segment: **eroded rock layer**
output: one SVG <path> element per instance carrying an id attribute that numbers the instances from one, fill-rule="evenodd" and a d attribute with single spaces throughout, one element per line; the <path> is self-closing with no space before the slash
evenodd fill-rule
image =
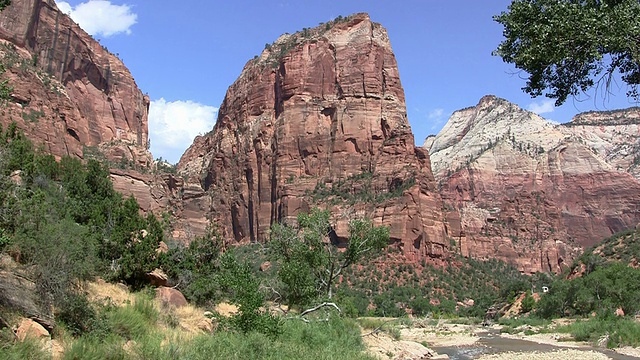
<path id="1" fill-rule="evenodd" d="M 407 120 L 404 98 L 395 58 L 385 29 L 370 20 L 366 13 L 356 15 L 291 35 L 284 35 L 266 48 L 260 56 L 248 62 L 237 80 L 228 90 L 220 109 L 217 123 L 211 133 L 197 138 L 179 162 L 178 169 L 193 187 L 201 187 L 211 200 L 210 219 L 221 226 L 226 233 L 237 242 L 262 241 L 267 238 L 270 226 L 275 222 L 291 220 L 298 213 L 318 204 L 333 211 L 337 239 L 346 239 L 349 219 L 358 216 L 368 216 L 377 224 L 390 225 L 392 238 L 410 260 L 445 256 L 448 252 L 447 229 L 443 220 L 442 205 L 431 170 L 427 151 L 414 147 L 414 139 Z"/>
<path id="2" fill-rule="evenodd" d="M 80 157 L 93 156 L 129 166 L 147 166 L 152 158 L 147 150 L 148 138 L 147 121 L 149 98 L 140 91 L 129 71 L 119 59 L 104 48 L 57 8 L 54 0 L 13 0 L 11 5 L 0 13 L 0 60 L 7 70 L 4 76 L 13 88 L 10 99 L 0 118 L 0 123 L 5 126 L 14 121 L 38 146 L 43 145 L 45 150 L 59 157 L 67 155 Z"/>
<path id="3" fill-rule="evenodd" d="M 590 246 L 616 232 L 635 226 L 640 220 L 640 182 L 629 173 L 633 171 L 633 148 L 638 145 L 637 111 L 630 110 L 617 112 L 617 117 L 609 113 L 580 115 L 570 124 L 554 125 L 535 114 L 521 109 L 515 105 L 493 96 L 482 98 L 477 106 L 455 112 L 439 134 L 426 140 L 425 147 L 430 151 L 434 174 L 439 183 L 445 207 L 459 211 L 461 236 L 457 240 L 463 255 L 479 258 L 498 258 L 517 264 L 522 271 L 558 271 L 585 247 Z"/>

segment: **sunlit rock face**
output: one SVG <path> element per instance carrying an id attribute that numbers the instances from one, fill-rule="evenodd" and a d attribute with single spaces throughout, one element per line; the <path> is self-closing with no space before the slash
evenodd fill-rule
<path id="1" fill-rule="evenodd" d="M 336 241 L 347 239 L 349 219 L 366 215 L 377 224 L 389 225 L 392 239 L 410 262 L 425 258 L 442 258 L 449 253 L 445 217 L 430 166 L 428 152 L 414 146 L 414 139 L 406 115 L 405 100 L 396 62 L 386 30 L 380 25 L 372 22 L 366 14 L 357 14 L 350 17 L 281 37 L 246 65 L 238 79 L 229 87 L 213 131 L 197 138 L 180 160 L 177 170 L 191 183 L 199 184 L 211 199 L 210 219 L 236 242 L 265 241 L 272 223 L 293 220 L 298 213 L 317 205 L 332 210 Z"/>
<path id="2" fill-rule="evenodd" d="M 638 154 L 638 110 L 634 109 L 611 113 L 592 113 L 578 115 L 571 123 L 555 125 L 502 99 L 488 96 L 481 99 L 479 105 L 455 112 L 439 134 L 426 140 L 425 147 L 430 153 L 434 175 L 438 182 L 445 207 L 457 210 L 460 215 L 460 247 L 464 255 L 479 258 L 498 258 L 517 264 L 520 269 L 527 272 L 544 271 L 558 271 L 570 262 L 581 249 L 591 245 L 616 232 L 635 226 L 640 220 L 640 183 L 632 174 L 638 174 L 632 159 Z"/>
<path id="3" fill-rule="evenodd" d="M 0 123 L 4 126 L 14 122 L 39 146 L 58 157 L 68 155 L 81 158 L 95 156 L 117 163 L 141 166 L 148 166 L 152 158 L 148 149 L 148 114 L 149 98 L 140 91 L 129 71 L 119 58 L 102 46 L 57 8 L 53 0 L 13 0 L 10 6 L 0 12 L 0 60 L 8 70 L 3 76 L 13 88 L 11 98 L 0 114 Z"/>

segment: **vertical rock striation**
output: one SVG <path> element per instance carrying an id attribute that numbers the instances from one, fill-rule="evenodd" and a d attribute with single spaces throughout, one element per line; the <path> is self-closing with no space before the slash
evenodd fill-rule
<path id="1" fill-rule="evenodd" d="M 129 71 L 118 57 L 109 52 L 57 8 L 54 0 L 13 0 L 11 5 L 0 13 L 0 59 L 7 69 L 6 77 L 13 88 L 12 97 L 0 118 L 0 122 L 5 126 L 13 121 L 38 145 L 44 145 L 45 150 L 59 157 L 65 155 L 84 157 L 87 150 L 94 155 L 98 154 L 111 161 L 146 166 L 152 160 L 148 149 L 148 114 L 149 98 L 141 93 Z"/>
<path id="2" fill-rule="evenodd" d="M 392 238 L 410 260 L 444 256 L 448 253 L 447 229 L 443 221 L 442 204 L 431 173 L 428 152 L 416 146 L 407 120 L 404 98 L 396 62 L 386 31 L 381 25 L 371 22 L 367 14 L 358 14 L 291 35 L 283 35 L 274 43 L 267 46 L 261 55 L 247 63 L 240 76 L 229 88 L 219 111 L 218 120 L 212 132 L 197 138 L 179 161 L 178 170 L 188 178 L 187 183 L 200 186 L 211 200 L 210 217 L 238 242 L 262 241 L 267 238 L 270 226 L 275 222 L 291 220 L 296 214 L 318 204 L 331 209 L 334 216 L 336 239 L 341 242 L 347 236 L 348 220 L 356 216 L 369 216 L 375 223 L 390 225 Z"/>

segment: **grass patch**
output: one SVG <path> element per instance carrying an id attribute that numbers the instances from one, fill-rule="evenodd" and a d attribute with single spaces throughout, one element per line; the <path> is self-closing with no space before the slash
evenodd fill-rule
<path id="1" fill-rule="evenodd" d="M 395 319 L 376 318 L 370 317 L 362 317 L 364 318 L 359 318 L 356 320 L 357 322 L 363 329 L 368 330 L 373 330 L 378 328 L 382 328 L 384 325 L 389 323 Z"/>
<path id="2" fill-rule="evenodd" d="M 461 317 L 457 318 L 453 318 L 447 321 L 452 324 L 469 325 L 478 325 L 482 323 L 483 321 L 484 320 L 478 317 Z"/>
<path id="3" fill-rule="evenodd" d="M 409 326 L 413 324 L 412 320 L 405 318 L 400 318 L 396 319 L 390 318 L 377 318 L 366 317 L 362 318 L 359 318 L 355 321 L 366 331 L 373 331 L 377 330 L 385 332 L 395 340 L 400 340 L 401 336 L 401 332 L 399 326 Z"/>
<path id="4" fill-rule="evenodd" d="M 124 348 L 124 340 L 116 335 L 111 335 L 106 337 L 88 336 L 84 336 L 74 341 L 70 347 L 65 350 L 63 360 L 88 359 L 122 360 L 130 358 Z"/>
<path id="5" fill-rule="evenodd" d="M 604 337 L 608 338 L 606 345 L 609 349 L 622 346 L 629 346 L 636 347 L 640 346 L 640 324 L 632 319 L 628 318 L 614 318 L 610 319 L 592 318 L 587 320 L 580 320 L 568 325 L 558 327 L 555 331 L 571 334 L 575 340 L 589 342 L 595 344 Z"/>
<path id="6" fill-rule="evenodd" d="M 64 359 L 213 359 L 299 359 L 303 358 L 318 359 L 373 359 L 365 354 L 358 323 L 353 320 L 335 317 L 326 322 L 318 322 L 306 323 L 296 320 L 283 321 L 282 333 L 276 338 L 252 331 L 245 333 L 237 331 L 218 331 L 212 334 L 205 334 L 197 330 L 187 331 L 181 323 L 192 323 L 193 328 L 199 319 L 203 319 L 202 310 L 190 306 L 178 309 L 171 309 L 180 326 L 173 327 L 168 325 L 165 318 L 160 313 L 161 305 L 151 300 L 145 292 L 133 294 L 131 303 L 118 306 L 111 304 L 97 306 L 100 319 L 104 319 L 104 326 L 98 331 L 90 332 L 66 342 Z M 28 357 L 23 354 L 37 354 L 15 346 L 7 351 L 0 353 L 0 359 L 32 359 L 49 358 L 48 354 L 38 357 Z"/>
<path id="7" fill-rule="evenodd" d="M 503 327 L 499 330 L 503 333 L 507 333 L 511 334 L 518 333 L 524 331 L 525 335 L 531 335 L 543 331 L 549 327 L 551 323 L 551 320 L 534 317 L 519 317 L 515 318 L 501 318 L 498 320 L 498 324 Z M 523 327 L 529 327 L 524 329 Z"/>
<path id="8" fill-rule="evenodd" d="M 8 329 L 2 329 L 2 343 L 0 343 L 0 359 L 11 360 L 32 360 L 49 359 L 52 357 L 47 352 L 43 351 L 42 346 L 43 344 L 37 339 L 27 339 L 22 342 L 19 341 L 13 342 L 13 334 L 4 333 L 12 331 Z M 3 341 L 7 339 L 12 339 L 9 341 Z"/>

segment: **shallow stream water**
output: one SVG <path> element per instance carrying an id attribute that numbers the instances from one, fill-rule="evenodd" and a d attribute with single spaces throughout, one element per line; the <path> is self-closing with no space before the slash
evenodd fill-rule
<path id="1" fill-rule="evenodd" d="M 475 359 L 484 354 L 491 354 L 507 352 L 548 352 L 567 348 L 565 347 L 557 346 L 546 344 L 541 344 L 531 341 L 501 337 L 500 335 L 494 332 L 479 333 L 480 340 L 475 344 L 469 346 L 439 347 L 432 347 L 438 354 L 447 354 L 451 360 L 470 360 Z M 636 360 L 640 358 L 619 354 L 610 350 L 588 347 L 580 348 L 580 350 L 590 350 L 600 352 L 612 359 L 617 360 Z"/>

